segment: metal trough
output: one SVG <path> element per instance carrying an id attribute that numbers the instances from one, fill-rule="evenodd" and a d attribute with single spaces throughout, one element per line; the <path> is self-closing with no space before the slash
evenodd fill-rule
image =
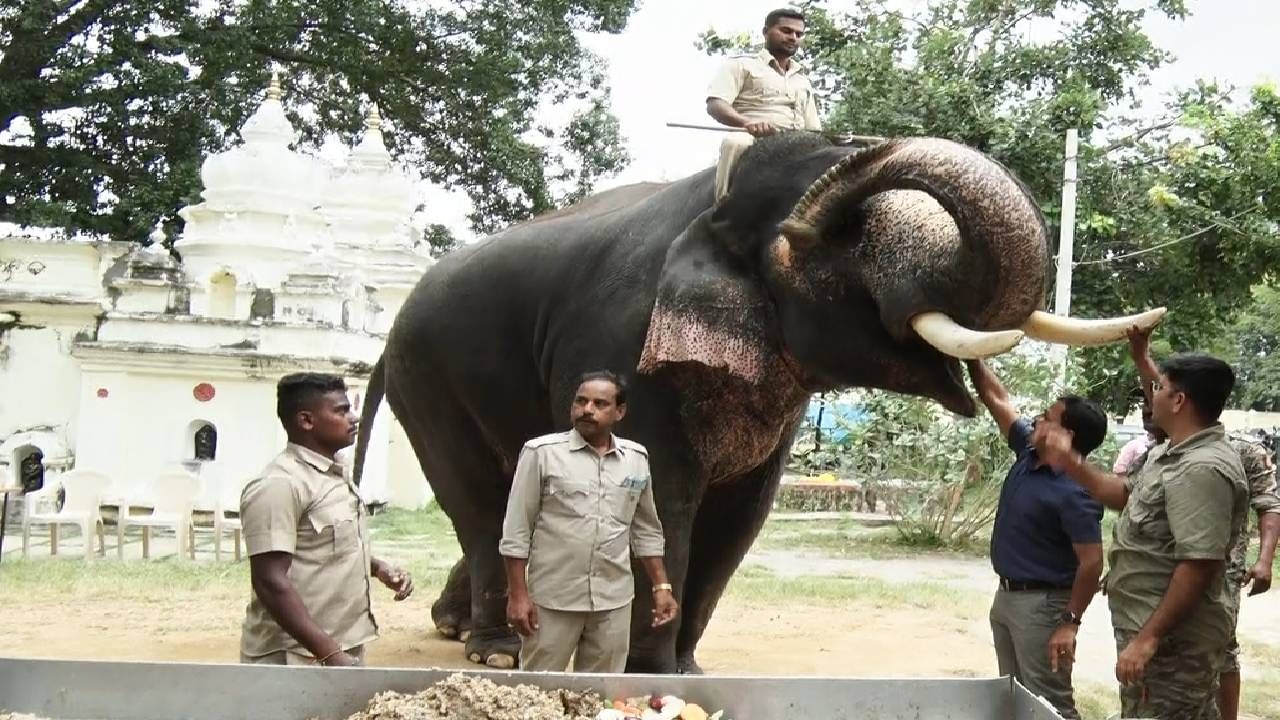
<path id="1" fill-rule="evenodd" d="M 0 658 L 0 711 L 27 713 L 55 720 L 339 720 L 363 708 L 376 693 L 386 690 L 417 692 L 457 671 L 428 669 L 271 667 L 224 664 L 140 663 Z M 500 684 L 526 683 L 544 688 L 595 689 L 607 698 L 655 693 L 675 694 L 711 710 L 723 708 L 732 720 L 1062 720 L 1051 707 L 1010 679 L 872 679 L 850 678 L 606 675 L 478 671 L 460 671 L 484 676 Z"/>

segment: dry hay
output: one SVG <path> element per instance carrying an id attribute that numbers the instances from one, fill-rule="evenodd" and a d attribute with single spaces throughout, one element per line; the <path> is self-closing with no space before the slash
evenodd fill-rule
<path id="1" fill-rule="evenodd" d="M 455 674 L 421 692 L 412 695 L 390 691 L 377 694 L 364 710 L 350 716 L 347 720 L 489 720 L 593 720 L 602 706 L 601 698 L 593 692 L 581 693 L 560 689 L 549 691 L 530 685 L 502 686 L 484 678 Z"/>

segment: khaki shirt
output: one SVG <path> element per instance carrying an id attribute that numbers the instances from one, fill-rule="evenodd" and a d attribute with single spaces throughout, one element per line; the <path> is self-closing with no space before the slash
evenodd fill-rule
<path id="1" fill-rule="evenodd" d="M 661 557 L 664 553 L 664 538 L 654 503 L 647 450 L 638 443 L 614 437 L 612 449 L 601 457 L 575 429 L 530 440 L 521 451 L 509 496 L 499 551 L 504 557 L 527 558 L 529 595 L 536 605 L 561 611 L 600 611 L 620 608 L 634 599 L 634 583 L 630 563 L 632 551 L 638 557 Z"/>
<path id="2" fill-rule="evenodd" d="M 313 620 L 345 650 L 358 647 L 377 638 L 377 625 L 371 611 L 370 592 L 371 553 L 368 539 L 367 520 L 356 487 L 344 478 L 342 465 L 292 442 L 264 470 L 261 476 L 250 481 L 242 491 L 240 511 L 247 554 L 251 556 L 271 552 L 285 552 L 294 556 L 288 575 Z M 252 658 L 284 650 L 310 655 L 308 651 L 278 625 L 254 593 L 251 597 L 242 627 L 241 654 Z"/>
<path id="3" fill-rule="evenodd" d="M 1276 471 L 1270 464 L 1267 449 L 1259 444 L 1245 441 L 1235 441 L 1233 444 L 1239 455 L 1246 478 L 1250 506 L 1258 516 L 1268 513 L 1280 513 L 1280 498 L 1277 494 Z M 1233 548 L 1226 572 L 1229 584 L 1234 587 L 1239 586 L 1247 570 L 1247 557 L 1251 536 L 1247 514 L 1245 526 Z"/>
<path id="4" fill-rule="evenodd" d="M 723 64 L 708 86 L 707 97 L 723 99 L 731 104 L 736 111 L 753 120 L 767 121 L 782 129 L 822 129 L 815 98 L 805 66 L 792 59 L 785 74 L 779 70 L 776 59 L 765 49 L 758 53 L 731 58 Z"/>
<path id="5" fill-rule="evenodd" d="M 1174 569 L 1179 561 L 1202 559 L 1227 561 L 1232 548 L 1243 529 L 1248 505 L 1243 472 L 1238 454 L 1225 437 L 1221 424 L 1216 424 L 1171 447 L 1165 444 L 1152 449 L 1144 466 L 1126 481 L 1130 489 L 1128 500 L 1115 525 L 1106 586 L 1115 629 L 1136 632 L 1146 623 L 1167 590 Z M 1228 594 L 1238 590 L 1227 586 L 1225 574 L 1215 576 L 1197 606 L 1172 633 L 1199 646 L 1225 647 L 1232 633 L 1234 620 Z"/>

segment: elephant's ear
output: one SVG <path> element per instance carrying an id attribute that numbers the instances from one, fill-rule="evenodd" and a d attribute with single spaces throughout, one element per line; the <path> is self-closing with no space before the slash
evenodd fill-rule
<path id="1" fill-rule="evenodd" d="M 726 242 L 724 227 L 712 219 L 712 212 L 708 211 L 694 221 L 669 249 L 661 274 L 644 348 L 637 368 L 640 373 L 652 373 L 668 364 L 695 363 L 721 370 L 752 383 L 762 381 L 780 360 L 771 320 L 772 310 L 750 255 L 738 252 L 733 242 Z"/>

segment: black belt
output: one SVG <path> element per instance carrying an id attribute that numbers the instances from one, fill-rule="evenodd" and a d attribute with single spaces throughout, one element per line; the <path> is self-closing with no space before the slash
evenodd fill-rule
<path id="1" fill-rule="evenodd" d="M 1001 577 L 1000 580 L 1000 588 L 1007 591 L 1017 592 L 1024 591 L 1057 590 L 1071 590 L 1071 585 L 1066 586 L 1055 583 L 1040 581 L 1016 581 Z"/>

